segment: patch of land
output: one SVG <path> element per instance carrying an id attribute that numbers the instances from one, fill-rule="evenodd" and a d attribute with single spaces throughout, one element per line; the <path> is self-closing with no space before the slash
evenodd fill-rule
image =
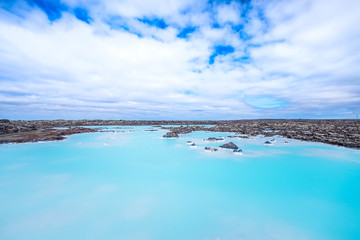
<path id="1" fill-rule="evenodd" d="M 191 126 L 169 127 L 170 130 L 179 134 L 184 133 L 188 133 L 192 131 L 197 131 L 230 132 L 236 133 L 240 138 L 244 138 L 261 135 L 268 137 L 281 136 L 291 139 L 295 139 L 305 141 L 318 142 L 351 148 L 360 149 L 360 120 L 296 120 L 274 119 L 267 120 L 241 120 L 217 122 L 214 127 L 207 128 L 200 126 Z"/>
<path id="2" fill-rule="evenodd" d="M 0 122 L 0 143 L 46 141 L 64 139 L 66 135 L 78 133 L 98 131 L 95 129 L 85 128 L 80 126 L 109 126 L 113 125 L 124 126 L 135 126 L 148 125 L 159 126 L 179 134 L 185 134 L 195 131 L 231 132 L 243 138 L 261 135 L 268 137 L 279 136 L 306 141 L 319 142 L 351 148 L 360 149 L 360 120 L 310 120 L 298 119 L 294 120 L 278 119 L 244 120 L 218 121 L 146 121 L 124 120 L 47 120 L 25 121 L 11 121 L 3 118 Z M 168 126 L 166 125 L 179 125 L 177 126 Z M 211 125 L 210 127 L 202 125 Z"/>
<path id="3" fill-rule="evenodd" d="M 43 128 L 37 128 L 37 126 L 31 125 L 32 126 L 12 124 L 8 122 L 4 124 L 4 122 L 0 119 L 0 144 L 7 143 L 18 143 L 31 142 L 48 141 L 61 140 L 66 139 L 65 135 L 70 135 L 74 134 L 90 132 L 96 132 L 97 130 L 89 128 L 79 127 L 70 127 L 65 129 Z"/>

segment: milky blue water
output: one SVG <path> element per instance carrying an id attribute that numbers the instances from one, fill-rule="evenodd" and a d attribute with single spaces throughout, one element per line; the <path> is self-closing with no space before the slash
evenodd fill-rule
<path id="1" fill-rule="evenodd" d="M 115 132 L 90 133 L 70 136 L 64 141 L 40 143 L 0 145 L 0 240 L 85 239 L 164 240 L 238 240 L 242 239 L 257 240 L 347 240 L 360 239 L 360 151 L 342 148 L 316 143 L 309 143 L 279 138 L 273 146 L 263 146 L 265 138 L 241 139 L 228 137 L 225 142 L 206 142 L 203 138 L 233 135 L 229 133 L 217 133 L 199 132 L 183 135 L 178 139 L 163 139 L 164 130 L 156 131 L 144 131 L 150 127 L 118 127 Z M 234 155 L 231 151 L 205 152 L 203 146 L 215 146 L 232 141 L 243 149 L 243 156 Z M 190 139 L 199 147 L 191 148 L 185 143 Z"/>

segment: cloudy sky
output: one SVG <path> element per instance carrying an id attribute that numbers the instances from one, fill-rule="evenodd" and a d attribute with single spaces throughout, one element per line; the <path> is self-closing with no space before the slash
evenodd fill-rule
<path id="1" fill-rule="evenodd" d="M 19 119 L 79 119 L 83 118 L 112 119 L 237 119 L 260 118 L 356 118 L 360 111 L 360 1 L 356 0 L 274 0 L 236 1 L 196 0 L 0 0 L 0 118 Z"/>

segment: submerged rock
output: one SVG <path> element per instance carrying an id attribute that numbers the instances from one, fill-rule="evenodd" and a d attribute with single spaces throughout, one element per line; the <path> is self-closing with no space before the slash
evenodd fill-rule
<path id="1" fill-rule="evenodd" d="M 234 154 L 238 155 L 242 155 L 242 149 L 234 149 L 233 152 Z"/>
<path id="2" fill-rule="evenodd" d="M 178 138 L 179 136 L 176 132 L 170 131 L 172 132 L 168 132 L 164 135 L 162 136 L 165 138 Z"/>
<path id="3" fill-rule="evenodd" d="M 217 148 L 205 147 L 204 150 L 208 152 L 214 152 L 219 150 Z"/>
<path id="4" fill-rule="evenodd" d="M 238 146 L 232 142 L 231 142 L 224 144 L 220 146 L 221 148 L 234 149 L 238 149 Z"/>

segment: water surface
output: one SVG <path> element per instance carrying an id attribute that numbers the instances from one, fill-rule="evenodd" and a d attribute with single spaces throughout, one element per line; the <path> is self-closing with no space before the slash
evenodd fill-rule
<path id="1" fill-rule="evenodd" d="M 116 132 L 91 133 L 69 136 L 66 141 L 39 143 L 0 145 L 0 240 L 79 239 L 174 240 L 180 239 L 213 240 L 261 240 L 265 239 L 274 240 L 306 239 L 313 240 L 357 239 L 360 235 L 360 152 L 356 150 L 279 138 L 273 146 L 262 145 L 268 138 L 239 139 L 227 137 L 226 142 L 234 141 L 244 151 L 243 156 L 234 155 L 231 151 L 205 152 L 202 147 L 208 146 L 217 147 L 225 142 L 208 142 L 204 138 L 234 135 L 230 133 L 195 132 L 183 135 L 178 139 L 163 139 L 164 130 L 146 131 L 154 127 L 127 127 L 112 129 Z M 195 142 L 198 148 L 191 148 L 185 143 L 189 140 Z"/>

